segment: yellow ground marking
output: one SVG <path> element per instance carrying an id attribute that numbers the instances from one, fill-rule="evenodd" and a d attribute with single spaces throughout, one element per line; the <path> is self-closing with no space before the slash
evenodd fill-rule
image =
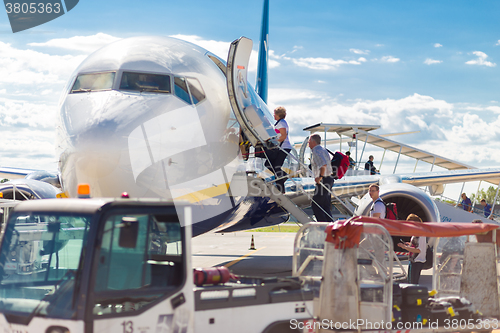
<path id="1" fill-rule="evenodd" d="M 264 247 L 254 250 L 242 256 L 237 259 L 232 261 L 224 266 L 228 268 L 229 267 L 237 263 L 243 259 L 249 256 L 254 253 L 263 249 L 266 248 L 265 245 Z"/>

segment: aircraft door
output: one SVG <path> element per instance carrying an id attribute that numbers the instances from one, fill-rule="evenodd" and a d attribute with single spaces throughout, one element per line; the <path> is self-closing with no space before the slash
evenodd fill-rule
<path id="1" fill-rule="evenodd" d="M 227 87 L 232 108 L 243 132 L 254 147 L 259 142 L 269 147 L 277 144 L 277 136 L 273 126 L 274 120 L 266 105 L 251 86 L 248 84 L 247 77 L 248 64 L 253 44 L 251 40 L 242 36 L 241 38 L 231 43 L 228 59 L 227 74 Z"/>

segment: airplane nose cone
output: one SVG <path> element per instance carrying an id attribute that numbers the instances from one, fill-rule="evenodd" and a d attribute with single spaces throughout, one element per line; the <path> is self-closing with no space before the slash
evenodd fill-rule
<path id="1" fill-rule="evenodd" d="M 107 177 L 111 174 L 116 171 L 121 159 L 123 147 L 120 147 L 120 144 L 116 138 L 112 133 L 105 133 L 108 131 L 97 131 L 93 130 L 80 136 L 81 144 L 76 143 L 75 150 L 78 156 L 76 166 L 81 174 L 86 177 L 95 178 L 102 178 Z"/>
<path id="2" fill-rule="evenodd" d="M 120 139 L 121 135 L 115 132 L 116 128 L 111 122 L 110 124 L 100 126 L 83 131 L 73 136 L 65 151 L 61 154 L 60 167 L 64 188 L 69 191 L 70 196 L 76 196 L 76 189 L 78 184 L 83 183 L 88 183 L 91 188 L 91 195 L 94 197 L 110 197 L 119 196 L 122 191 L 131 191 L 129 184 L 127 184 L 127 179 L 133 179 L 122 165 L 123 161 L 128 159 L 128 154 L 126 148 L 126 140 Z M 116 184 L 120 185 L 118 189 Z"/>
<path id="3" fill-rule="evenodd" d="M 63 132 L 60 138 L 66 138 L 61 145 L 62 152 L 60 165 L 63 181 L 71 196 L 75 195 L 78 183 L 87 183 L 91 185 L 92 196 L 107 197 L 117 197 L 123 192 L 129 192 L 132 197 L 169 197 L 163 166 L 160 162 L 177 151 L 171 151 L 179 148 L 178 141 L 182 133 L 202 133 L 202 128 L 185 128 L 176 124 L 176 121 L 193 118 L 197 113 L 196 109 L 190 106 L 179 107 L 184 103 L 179 99 L 169 95 L 165 96 L 131 94 L 108 92 L 109 97 L 101 96 L 94 99 L 92 95 L 87 98 L 68 98 L 67 105 L 78 104 L 78 108 L 63 108 Z M 71 99 L 79 99 L 77 103 Z M 155 185 L 153 192 L 151 184 Z"/>

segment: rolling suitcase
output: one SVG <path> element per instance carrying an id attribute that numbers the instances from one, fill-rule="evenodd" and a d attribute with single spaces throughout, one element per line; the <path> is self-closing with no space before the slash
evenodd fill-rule
<path id="1" fill-rule="evenodd" d="M 421 285 L 407 284 L 400 284 L 400 286 L 402 293 L 403 304 L 406 306 L 415 307 L 421 307 L 419 306 L 425 307 L 428 302 L 428 291 L 427 287 Z"/>

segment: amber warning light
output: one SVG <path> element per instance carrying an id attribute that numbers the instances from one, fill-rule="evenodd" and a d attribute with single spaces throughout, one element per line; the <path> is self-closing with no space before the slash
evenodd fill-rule
<path id="1" fill-rule="evenodd" d="M 90 188 L 89 184 L 79 184 L 78 187 L 78 198 L 90 198 Z"/>

